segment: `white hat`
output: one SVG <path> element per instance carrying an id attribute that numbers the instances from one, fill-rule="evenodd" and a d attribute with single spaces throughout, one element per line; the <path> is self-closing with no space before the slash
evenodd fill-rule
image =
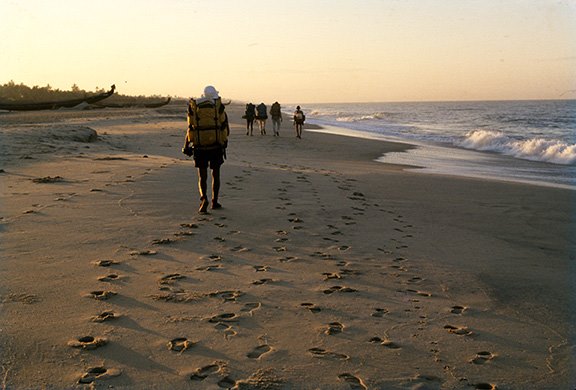
<path id="1" fill-rule="evenodd" d="M 212 99 L 216 99 L 219 97 L 219 93 L 213 86 L 209 85 L 210 86 L 206 86 L 204 90 L 204 97 Z"/>

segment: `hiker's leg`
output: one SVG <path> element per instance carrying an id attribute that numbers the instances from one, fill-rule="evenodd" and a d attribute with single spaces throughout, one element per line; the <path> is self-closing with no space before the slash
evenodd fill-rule
<path id="1" fill-rule="evenodd" d="M 207 167 L 202 167 L 198 168 L 198 185 L 199 191 L 201 198 L 205 198 L 206 197 L 207 185 L 207 175 L 208 177 L 207 171 Z"/>
<path id="2" fill-rule="evenodd" d="M 221 206 L 218 202 L 218 198 L 220 186 L 220 168 L 219 166 L 217 167 L 212 169 L 212 208 L 220 208 Z"/>
<path id="3" fill-rule="evenodd" d="M 207 167 L 198 167 L 198 186 L 201 197 L 201 203 L 200 207 L 199 212 L 206 212 L 208 204 L 206 193 L 207 189 L 207 178 L 208 174 L 207 171 Z"/>

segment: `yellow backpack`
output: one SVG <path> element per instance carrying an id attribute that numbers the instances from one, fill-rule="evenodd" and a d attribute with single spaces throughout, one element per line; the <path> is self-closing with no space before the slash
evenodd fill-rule
<path id="1" fill-rule="evenodd" d="M 213 100 L 204 100 L 199 102 L 191 98 L 188 105 L 188 121 L 187 142 L 191 143 L 194 148 L 207 149 L 211 149 L 221 147 L 225 147 L 227 144 L 229 129 L 227 117 L 225 110 L 220 98 Z"/>

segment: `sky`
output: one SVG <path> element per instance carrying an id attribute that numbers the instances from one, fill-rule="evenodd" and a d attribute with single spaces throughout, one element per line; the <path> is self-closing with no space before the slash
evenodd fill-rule
<path id="1" fill-rule="evenodd" d="M 0 85 L 10 81 L 67 90 L 74 84 L 85 90 L 106 89 L 114 83 L 119 93 L 129 95 L 200 96 L 205 85 L 214 85 L 223 97 L 242 101 L 300 103 L 543 99 L 576 99 L 576 0 L 187 0 L 0 0 Z"/>

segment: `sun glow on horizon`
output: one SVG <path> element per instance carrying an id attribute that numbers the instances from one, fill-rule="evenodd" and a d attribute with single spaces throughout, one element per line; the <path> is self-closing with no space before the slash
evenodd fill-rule
<path id="1" fill-rule="evenodd" d="M 214 4 L 201 1 L 169 0 L 162 2 L 123 0 L 88 3 L 62 0 L 57 3 L 34 0 L 23 2 L 5 0 L 0 2 L 0 30 L 6 38 L 0 44 L 0 83 L 13 82 L 67 89 L 74 83 L 84 89 L 106 88 L 115 82 L 120 93 L 138 95 L 198 96 L 206 84 L 213 84 L 226 97 L 241 100 L 304 102 L 559 99 L 576 97 L 576 3 L 570 1 L 518 0 L 467 2 L 452 0 L 366 0 L 359 2 L 348 0 L 300 0 L 274 2 L 222 0 Z"/>

